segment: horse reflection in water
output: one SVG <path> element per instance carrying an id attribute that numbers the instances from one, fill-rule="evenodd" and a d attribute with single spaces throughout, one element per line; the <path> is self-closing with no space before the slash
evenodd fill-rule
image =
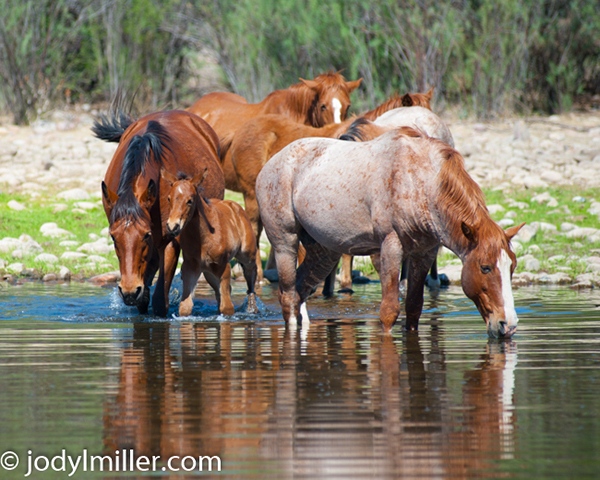
<path id="1" fill-rule="evenodd" d="M 132 342 L 123 348 L 117 394 L 104 407 L 104 442 L 107 455 L 128 447 L 138 455 L 220 456 L 225 473 L 229 461 L 240 478 L 354 477 L 359 478 L 466 478 L 491 473 L 499 460 L 512 457 L 517 418 L 513 409 L 513 377 L 517 354 L 516 343 L 490 340 L 475 365 L 458 378 L 448 374 L 457 364 L 449 364 L 442 329 L 434 318 L 428 335 L 406 332 L 400 340 L 380 335 L 374 321 L 357 326 L 357 319 L 343 319 L 334 323 L 313 321 L 307 343 L 297 333 L 277 325 L 256 327 L 251 324 L 135 324 Z M 457 380 L 462 384 L 461 396 L 454 398 Z"/>

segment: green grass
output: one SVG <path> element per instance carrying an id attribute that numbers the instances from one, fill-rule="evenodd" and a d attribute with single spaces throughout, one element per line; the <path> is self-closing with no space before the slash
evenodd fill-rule
<path id="1" fill-rule="evenodd" d="M 23 259 L 17 259 L 12 257 L 11 253 L 0 253 L 0 259 L 5 260 L 7 264 L 19 262 L 24 263 L 26 267 L 38 269 L 42 274 L 57 271 L 59 265 L 68 267 L 73 273 L 80 273 L 84 276 L 100 272 L 118 269 L 118 261 L 114 252 L 102 256 L 107 259 L 106 264 L 111 266 L 90 268 L 85 266 L 86 260 L 64 260 L 59 257 L 66 251 L 76 251 L 77 247 L 63 247 L 59 245 L 62 240 L 74 240 L 82 244 L 94 241 L 89 234 L 100 235 L 102 230 L 109 225 L 101 205 L 92 210 L 88 210 L 84 213 L 73 212 L 76 201 L 51 200 L 18 195 L 9 195 L 5 193 L 0 193 L 0 239 L 7 237 L 19 238 L 23 234 L 29 235 L 42 246 L 44 253 L 54 254 L 60 259 L 56 265 L 34 262 L 37 253 Z M 43 235 L 40 228 L 43 224 L 50 222 L 56 223 L 59 228 L 69 231 L 73 235 L 57 238 L 51 238 Z M 27 207 L 26 210 L 16 211 L 9 208 L 6 204 L 11 200 L 15 200 Z M 58 202 L 68 206 L 64 211 L 54 212 Z M 93 199 L 89 202 L 96 203 L 98 199 Z"/>
<path id="2" fill-rule="evenodd" d="M 573 277 L 586 271 L 587 263 L 579 260 L 588 256 L 600 254 L 600 243 L 584 239 L 578 240 L 569 239 L 560 230 L 561 224 L 567 222 L 578 226 L 600 229 L 600 217 L 587 213 L 593 201 L 600 200 L 600 189 L 581 190 L 575 187 L 552 187 L 544 189 L 527 189 L 515 187 L 514 189 L 484 189 L 487 205 L 501 204 L 505 210 L 491 215 L 496 222 L 506 217 L 509 211 L 515 212 L 514 224 L 518 225 L 523 222 L 530 224 L 535 221 L 550 223 L 557 227 L 557 232 L 542 231 L 540 228 L 530 241 L 522 243 L 523 251 L 517 254 L 518 257 L 530 253 L 542 263 L 540 273 L 555 273 L 561 270 Z M 546 202 L 538 203 L 531 198 L 547 191 L 557 202 L 558 206 L 548 206 Z M 442 266 L 458 260 L 453 254 L 440 255 L 439 262 Z M 509 205 L 513 202 L 527 202 L 528 206 L 523 209 Z M 565 259 L 553 263 L 548 260 L 556 255 L 564 255 Z M 523 261 L 517 265 L 516 273 L 524 271 Z M 572 199 L 579 196 L 585 198 L 586 202 L 577 202 Z M 540 247 L 538 252 L 533 246 Z"/>
<path id="3" fill-rule="evenodd" d="M 600 189 L 581 190 L 574 187 L 539 189 L 535 190 L 516 188 L 499 190 L 485 189 L 487 205 L 500 204 L 506 209 L 491 216 L 497 221 L 504 219 L 509 211 L 515 212 L 515 225 L 525 222 L 529 224 L 535 221 L 551 223 L 559 229 L 555 232 L 544 232 L 539 230 L 530 241 L 522 244 L 523 250 L 517 256 L 530 253 L 541 262 L 541 270 L 537 273 L 562 271 L 573 277 L 586 271 L 587 263 L 580 260 L 591 255 L 600 255 L 600 243 L 569 239 L 560 232 L 560 225 L 565 221 L 579 226 L 600 229 L 600 218 L 596 215 L 588 213 L 592 201 L 600 199 Z M 98 204 L 98 208 L 81 213 L 73 212 L 75 201 L 49 200 L 44 198 L 0 193 L 0 239 L 7 237 L 19 238 L 23 234 L 29 235 L 44 248 L 44 253 L 53 254 L 60 258 L 56 265 L 34 262 L 35 254 L 21 260 L 12 257 L 11 253 L 0 253 L 0 258 L 8 264 L 17 262 L 24 263 L 26 267 L 37 269 L 41 274 L 58 271 L 58 266 L 66 266 L 75 274 L 80 273 L 83 277 L 118 269 L 118 261 L 113 251 L 103 256 L 107 260 L 104 266 L 87 267 L 86 260 L 64 260 L 59 257 L 67 250 L 76 251 L 77 247 L 64 247 L 59 245 L 62 240 L 74 240 L 82 244 L 94 241 L 90 234 L 99 236 L 108 223 L 98 198 L 90 201 Z M 61 228 L 73 233 L 71 237 L 51 238 L 44 236 L 40 231 L 40 227 L 47 222 L 54 222 Z M 531 200 L 535 196 L 546 191 L 558 202 L 558 206 L 548 206 L 546 202 L 538 203 Z M 461 262 L 452 253 L 440 254 L 438 261 L 441 266 Z M 377 275 L 369 261 L 356 265 L 365 275 Z M 14 199 L 28 208 L 22 211 L 11 210 L 6 204 Z M 225 197 L 243 204 L 243 196 L 238 193 L 227 191 Z M 511 202 L 523 202 L 528 204 L 526 208 L 510 207 Z M 68 206 L 64 211 L 55 212 L 57 202 Z M 557 255 L 564 255 L 564 259 L 553 262 L 548 259 Z M 583 203 L 572 200 L 578 195 L 587 200 Z M 517 273 L 524 270 L 522 261 L 517 267 Z"/>

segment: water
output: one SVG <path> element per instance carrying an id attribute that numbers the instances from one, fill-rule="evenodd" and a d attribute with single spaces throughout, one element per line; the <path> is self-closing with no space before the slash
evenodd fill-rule
<path id="1" fill-rule="evenodd" d="M 12 473 L 0 468 L 0 478 L 24 478 L 29 457 L 69 455 L 109 455 L 122 461 L 132 449 L 136 456 L 161 456 L 156 473 L 148 471 L 90 473 L 79 470 L 70 478 L 174 478 L 192 467 L 192 458 L 170 476 L 162 470 L 170 456 L 220 456 L 222 471 L 186 474 L 201 478 L 275 479 L 460 478 L 595 478 L 600 466 L 600 292 L 545 288 L 524 288 L 514 291 L 520 320 L 518 334 L 510 341 L 488 340 L 480 315 L 458 287 L 426 296 L 419 334 L 409 334 L 396 327 L 392 338 L 381 338 L 378 321 L 379 284 L 357 286 L 355 295 L 309 301 L 310 328 L 288 331 L 282 321 L 274 289 L 263 287 L 260 316 L 237 315 L 229 320 L 218 315 L 212 295 L 199 298 L 192 319 L 177 319 L 174 308 L 168 320 L 142 316 L 122 304 L 113 290 L 84 284 L 49 285 L 29 284 L 0 288 L 0 453 L 13 450 L 22 462 Z M 33 472 L 28 478 L 67 478 L 70 466 L 63 472 Z M 233 299 L 238 307 L 243 301 L 242 284 L 236 284 Z"/>

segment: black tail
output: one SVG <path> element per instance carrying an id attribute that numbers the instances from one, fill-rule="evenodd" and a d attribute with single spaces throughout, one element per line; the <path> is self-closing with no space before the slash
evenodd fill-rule
<path id="1" fill-rule="evenodd" d="M 95 120 L 92 128 L 92 131 L 97 138 L 109 142 L 119 143 L 121 137 L 124 132 L 131 124 L 135 122 L 134 118 L 120 109 L 118 109 L 109 115 L 103 115 L 98 119 Z"/>

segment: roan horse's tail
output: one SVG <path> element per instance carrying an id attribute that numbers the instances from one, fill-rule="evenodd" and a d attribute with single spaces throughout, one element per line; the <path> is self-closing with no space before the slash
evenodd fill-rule
<path id="1" fill-rule="evenodd" d="M 95 120 L 92 127 L 92 131 L 96 137 L 107 142 L 119 143 L 122 135 L 127 128 L 136 121 L 134 118 L 120 109 L 118 109 L 109 115 L 103 115 L 98 119 Z"/>

